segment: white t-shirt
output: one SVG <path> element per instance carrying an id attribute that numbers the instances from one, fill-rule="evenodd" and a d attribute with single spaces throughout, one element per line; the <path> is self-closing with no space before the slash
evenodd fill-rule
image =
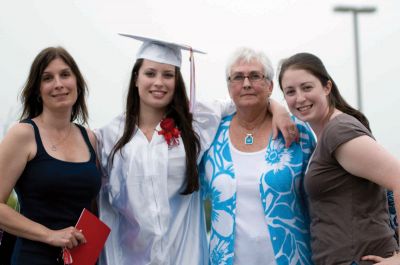
<path id="1" fill-rule="evenodd" d="M 266 172 L 266 167 L 265 158 L 266 148 L 260 151 L 248 153 L 236 149 L 229 140 L 233 164 L 237 183 L 235 240 L 234 251 L 234 265 L 255 264 L 276 265 L 274 252 L 265 218 L 260 196 L 260 178 L 262 173 Z"/>

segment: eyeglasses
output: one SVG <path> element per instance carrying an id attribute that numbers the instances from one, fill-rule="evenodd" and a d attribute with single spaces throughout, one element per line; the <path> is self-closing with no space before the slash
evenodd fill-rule
<path id="1" fill-rule="evenodd" d="M 228 79 L 231 83 L 235 83 L 240 84 L 238 83 L 243 83 L 246 78 L 248 78 L 250 82 L 254 83 L 259 82 L 262 80 L 266 79 L 265 75 L 259 72 L 252 72 L 248 75 L 245 75 L 241 73 L 233 74 L 232 76 L 228 77 Z"/>

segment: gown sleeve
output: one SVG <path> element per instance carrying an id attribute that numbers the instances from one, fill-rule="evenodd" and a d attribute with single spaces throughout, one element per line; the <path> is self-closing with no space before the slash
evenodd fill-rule
<path id="1" fill-rule="evenodd" d="M 234 113 L 236 109 L 235 106 L 231 100 L 214 100 L 216 101 L 204 102 L 197 101 L 194 107 L 193 116 L 194 122 L 193 127 L 196 133 L 199 135 L 201 147 L 200 154 L 196 163 L 200 164 L 203 155 L 206 150 L 208 150 L 212 143 L 216 134 L 221 121 L 224 117 Z"/>

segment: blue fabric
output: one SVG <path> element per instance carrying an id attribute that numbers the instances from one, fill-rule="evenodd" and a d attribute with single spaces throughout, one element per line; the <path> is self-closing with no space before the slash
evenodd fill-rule
<path id="1" fill-rule="evenodd" d="M 394 199 L 393 192 L 388 190 L 387 193 L 388 206 L 389 214 L 390 219 L 389 217 L 391 227 L 394 229 L 395 233 L 395 237 L 397 241 L 398 242 L 399 242 L 398 227 L 398 223 L 397 216 Z"/>
<path id="2" fill-rule="evenodd" d="M 90 209 L 91 203 L 97 195 L 101 185 L 101 176 L 96 166 L 96 156 L 85 129 L 78 125 L 84 138 L 90 152 L 90 160 L 87 162 L 81 162 L 77 163 L 62 161 L 51 157 L 45 150 L 41 140 L 38 128 L 32 120 L 26 120 L 22 122 L 31 124 L 34 129 L 37 148 L 36 156 L 32 160 L 28 162 L 22 174 L 16 184 L 16 189 L 21 207 L 20 212 L 26 217 L 51 229 L 61 229 L 75 225 L 84 207 Z M 42 243 L 21 238 L 18 237 L 14 251 L 12 264 L 26 264 L 35 265 L 58 264 L 57 259 L 61 252 L 61 248 L 50 246 Z"/>
<path id="3" fill-rule="evenodd" d="M 259 187 L 261 200 L 268 225 L 267 229 L 270 234 L 277 265 L 290 264 L 312 264 L 311 257 L 309 227 L 309 221 L 303 184 L 303 179 L 309 159 L 316 144 L 314 136 L 307 125 L 294 118 L 300 134 L 300 143 L 295 143 L 289 148 L 285 148 L 283 139 L 281 135 L 275 140 L 270 140 L 265 156 L 265 162 L 272 169 L 261 174 Z M 212 207 L 211 220 L 210 251 L 210 264 L 233 264 L 234 256 L 236 196 L 236 185 L 235 174 L 229 146 L 229 126 L 233 116 L 228 116 L 222 121 L 213 143 L 204 156 L 200 166 L 201 186 L 204 198 L 210 198 Z"/>

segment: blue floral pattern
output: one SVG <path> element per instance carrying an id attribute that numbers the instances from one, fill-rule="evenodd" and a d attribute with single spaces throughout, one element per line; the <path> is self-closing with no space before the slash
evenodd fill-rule
<path id="1" fill-rule="evenodd" d="M 312 264 L 311 257 L 309 229 L 309 222 L 306 205 L 306 200 L 303 188 L 303 177 L 309 160 L 316 143 L 313 135 L 308 126 L 293 117 L 300 133 L 300 142 L 291 146 L 290 148 L 285 148 L 284 141 L 281 136 L 274 140 L 270 140 L 265 156 L 265 161 L 269 170 L 260 176 L 259 189 L 265 217 L 268 224 L 267 228 L 271 239 L 277 265 L 290 264 Z M 204 154 L 200 169 L 203 198 L 210 198 L 212 207 L 211 220 L 210 249 L 210 264 L 227 265 L 233 264 L 234 254 L 235 226 L 236 194 L 236 182 L 229 144 L 229 126 L 233 116 L 228 116 L 221 123 L 213 143 L 208 151 Z"/>
<path id="2" fill-rule="evenodd" d="M 395 205 L 393 193 L 392 191 L 388 190 L 387 193 L 388 208 L 389 212 L 389 216 L 390 224 L 393 229 L 395 232 L 395 236 L 397 241 L 399 241 L 398 226 L 399 226 L 397 218 L 396 210 Z"/>

